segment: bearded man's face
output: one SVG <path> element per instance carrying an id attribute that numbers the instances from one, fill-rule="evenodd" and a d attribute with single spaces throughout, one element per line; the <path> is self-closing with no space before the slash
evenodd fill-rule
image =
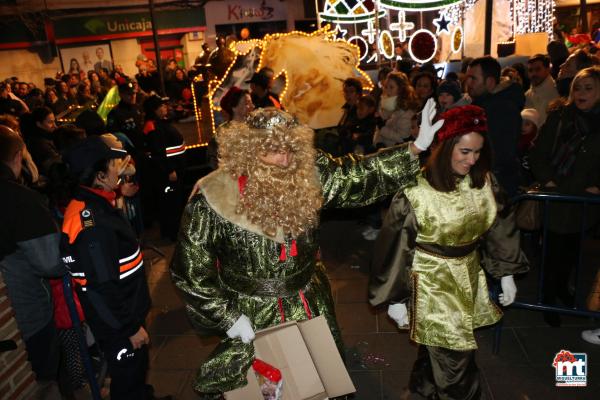
<path id="1" fill-rule="evenodd" d="M 260 161 L 268 165 L 276 166 L 285 169 L 291 165 L 294 160 L 294 153 L 289 150 L 285 149 L 278 150 L 280 151 L 267 152 L 259 155 L 258 157 Z"/>

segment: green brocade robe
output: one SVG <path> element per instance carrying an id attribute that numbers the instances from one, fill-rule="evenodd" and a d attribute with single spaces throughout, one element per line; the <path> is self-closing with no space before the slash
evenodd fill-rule
<path id="1" fill-rule="evenodd" d="M 224 335 L 242 314 L 248 316 L 256 330 L 279 324 L 284 316 L 286 321 L 307 319 L 307 308 L 312 316 L 324 315 L 340 350 L 343 349 L 329 284 L 323 264 L 318 261 L 319 244 L 316 230 L 311 230 L 294 239 L 297 255 L 291 256 L 292 239 L 279 234 L 275 237 L 267 237 L 262 230 L 234 211 L 239 200 L 238 182 L 221 169 L 203 178 L 200 193 L 193 197 L 186 207 L 176 248 L 171 266 L 172 279 L 183 295 L 191 322 L 200 333 Z M 419 171 L 418 158 L 411 157 L 407 145 L 384 150 L 371 156 L 363 157 L 350 156 L 334 159 L 322 153 L 318 153 L 315 165 L 321 184 L 325 207 L 358 207 L 367 205 L 414 184 Z M 205 393 L 225 392 L 246 385 L 246 373 L 254 358 L 253 345 L 225 337 L 199 369 L 194 385 L 195 390 Z M 280 260 L 282 249 L 287 253 L 284 261 Z"/>
<path id="2" fill-rule="evenodd" d="M 493 324 L 501 318 L 503 312 L 490 300 L 484 271 L 482 267 L 496 279 L 528 271 L 528 262 L 520 248 L 520 235 L 514 223 L 514 213 L 497 202 L 494 193 L 497 188 L 489 181 L 480 189 L 472 188 L 469 175 L 461 180 L 454 191 L 446 193 L 434 190 L 423 176 L 419 176 L 416 186 L 408 188 L 394 197 L 375 246 L 369 289 L 370 303 L 375 306 L 409 299 L 410 338 L 417 343 L 459 351 L 473 350 L 477 348 L 473 332 L 476 328 Z"/>

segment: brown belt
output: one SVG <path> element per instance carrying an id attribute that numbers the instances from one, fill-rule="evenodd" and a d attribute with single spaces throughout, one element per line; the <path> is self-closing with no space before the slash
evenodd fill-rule
<path id="1" fill-rule="evenodd" d="M 304 289 L 309 283 L 315 271 L 314 266 L 310 266 L 300 271 L 293 275 L 276 279 L 264 279 L 250 278 L 239 276 L 219 276 L 221 286 L 231 291 L 239 292 L 251 296 L 274 297 L 289 297 L 298 294 L 298 290 Z"/>
<path id="2" fill-rule="evenodd" d="M 426 253 L 444 258 L 459 258 L 464 257 L 468 255 L 477 249 L 479 245 L 479 240 L 474 242 L 463 246 L 445 246 L 433 243 L 417 243 L 416 248 Z"/>

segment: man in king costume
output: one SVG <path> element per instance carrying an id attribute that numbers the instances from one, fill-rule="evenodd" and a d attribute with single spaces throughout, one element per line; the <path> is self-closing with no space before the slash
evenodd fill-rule
<path id="1" fill-rule="evenodd" d="M 443 121 L 430 125 L 436 110 L 431 101 L 424 112 L 420 136 L 414 143 L 387 149 L 368 157 L 349 156 L 336 159 L 316 150 L 313 145 L 313 130 L 299 123 L 288 113 L 272 108 L 260 109 L 251 113 L 244 124 L 234 124 L 218 136 L 219 168 L 199 181 L 197 194 L 192 197 L 185 210 L 181 229 L 171 267 L 172 279 L 183 295 L 192 324 L 201 334 L 218 334 L 224 338 L 200 368 L 193 389 L 203 393 L 222 393 L 245 385 L 247 372 L 254 358 L 253 340 L 255 331 L 287 321 L 304 320 L 321 315 L 325 317 L 342 354 L 343 347 L 334 309 L 334 304 L 324 265 L 318 260 L 319 244 L 317 233 L 320 209 L 324 207 L 362 207 L 415 183 L 419 168 L 417 154 L 428 147 Z"/>

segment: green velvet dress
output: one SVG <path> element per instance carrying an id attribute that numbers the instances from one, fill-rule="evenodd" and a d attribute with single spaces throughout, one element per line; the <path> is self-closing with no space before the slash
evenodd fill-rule
<path id="1" fill-rule="evenodd" d="M 238 182 L 221 170 L 217 170 L 203 179 L 200 193 L 192 198 L 185 210 L 180 234 L 171 266 L 172 279 L 183 295 L 188 314 L 195 328 L 201 333 L 224 335 L 242 313 L 248 316 L 257 330 L 292 320 L 302 320 L 312 316 L 324 315 L 341 352 L 343 348 L 335 314 L 333 301 L 324 265 L 318 261 L 319 248 L 317 230 L 311 230 L 295 238 L 278 236 L 270 238 L 244 217 L 234 212 L 239 196 Z M 334 159 L 322 153 L 318 154 L 315 165 L 322 187 L 325 207 L 359 207 L 373 203 L 388 195 L 414 184 L 419 170 L 418 160 L 411 156 L 407 146 L 388 149 L 367 157 L 346 157 Z M 201 366 L 194 384 L 195 390 L 205 393 L 225 392 L 246 384 L 246 373 L 254 358 L 253 344 L 244 344 L 238 339 L 230 339 L 225 337 Z"/>

